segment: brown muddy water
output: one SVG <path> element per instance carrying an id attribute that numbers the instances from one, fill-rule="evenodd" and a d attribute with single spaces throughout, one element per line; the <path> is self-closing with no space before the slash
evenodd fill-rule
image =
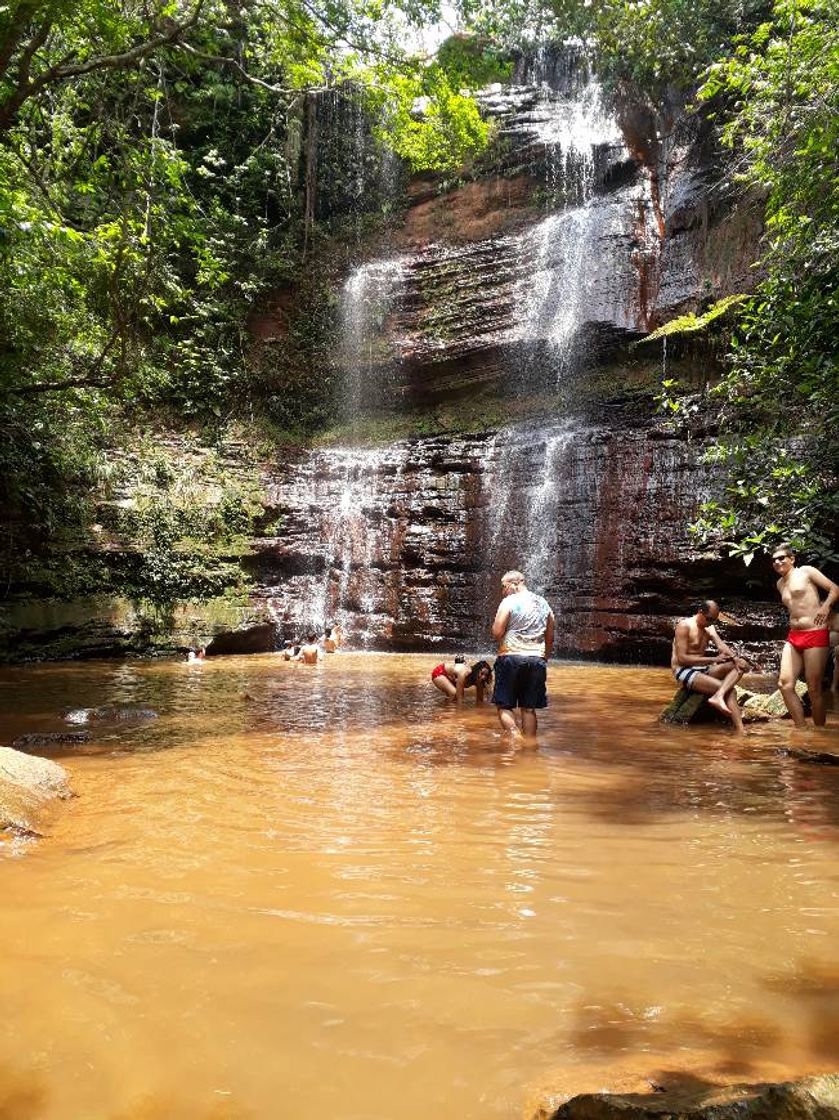
<path id="1" fill-rule="evenodd" d="M 541 720 L 539 750 L 512 750 L 498 732 L 492 708 L 449 706 L 427 680 L 437 657 L 340 654 L 313 669 L 266 656 L 185 663 L 83 664 L 6 669 L 0 672 L 0 743 L 28 731 L 60 729 L 62 709 L 119 702 L 154 707 L 161 717 L 149 725 L 94 726 L 90 745 L 51 754 L 66 766 L 79 797 L 64 807 L 50 837 L 0 844 L 0 1115 L 8 1120 L 274 1120 L 470 1120 L 520 1117 L 543 1088 L 588 1089 L 613 1086 L 633 1075 L 660 1080 L 679 1070 L 718 1081 L 789 1076 L 839 1067 L 839 770 L 793 762 L 777 753 L 797 735 L 785 725 L 751 730 L 739 743 L 726 729 L 663 729 L 655 716 L 674 688 L 666 670 L 560 665 L 550 671 L 551 707 Z M 828 731 L 804 740 L 836 743 L 839 718 L 834 710 Z"/>

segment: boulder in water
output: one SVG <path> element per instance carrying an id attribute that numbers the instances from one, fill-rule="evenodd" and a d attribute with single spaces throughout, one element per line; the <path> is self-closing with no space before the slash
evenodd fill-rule
<path id="1" fill-rule="evenodd" d="M 680 725 L 710 723 L 727 724 L 731 722 L 719 711 L 707 703 L 707 697 L 703 694 L 679 688 L 671 701 L 661 714 L 658 720 L 663 723 Z"/>
<path id="2" fill-rule="evenodd" d="M 680 725 L 710 723 L 729 723 L 728 719 L 707 703 L 707 697 L 703 694 L 680 688 L 659 717 L 660 722 Z M 738 687 L 735 691 L 744 722 L 754 722 L 789 717 L 783 697 L 779 689 L 768 695 L 750 692 Z M 808 711 L 809 704 L 806 685 L 803 681 L 797 681 L 796 691 Z"/>
<path id="3" fill-rule="evenodd" d="M 72 797 L 65 770 L 53 761 L 28 755 L 6 747 L 0 747 L 0 830 L 10 829 L 23 834 L 41 834 L 48 818 L 50 807 L 54 802 Z"/>
<path id="4" fill-rule="evenodd" d="M 575 1096 L 560 1103 L 543 1104 L 532 1115 L 532 1120 L 839 1120 L 839 1075 L 828 1074 L 790 1082 L 761 1084 L 710 1085 L 705 1083 L 688 1087 L 656 1085 L 654 1093 L 612 1093 L 602 1092 Z"/>

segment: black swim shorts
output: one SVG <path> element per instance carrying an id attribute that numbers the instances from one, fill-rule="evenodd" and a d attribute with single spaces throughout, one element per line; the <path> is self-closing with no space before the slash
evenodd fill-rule
<path id="1" fill-rule="evenodd" d="M 512 709 L 517 707 L 535 709 L 547 707 L 546 680 L 547 663 L 543 658 L 536 656 L 505 655 L 498 656 L 494 665 L 494 684 L 492 703 L 502 708 Z"/>

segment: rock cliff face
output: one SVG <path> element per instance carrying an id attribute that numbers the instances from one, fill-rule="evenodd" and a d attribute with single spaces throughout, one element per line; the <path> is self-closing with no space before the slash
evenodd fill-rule
<path id="1" fill-rule="evenodd" d="M 748 285 L 761 225 L 757 210 L 720 194 L 720 170 L 705 122 L 684 114 L 678 104 L 664 107 L 659 117 L 615 93 L 607 99 L 581 53 L 568 49 L 519 66 L 514 85 L 484 91 L 482 108 L 497 121 L 498 143 L 491 174 L 437 195 L 424 180 L 411 184 L 405 222 L 388 236 L 387 255 L 363 262 L 348 277 L 341 294 L 344 341 L 340 356 L 350 408 L 369 405 L 385 387 L 395 408 L 408 401 L 442 400 L 478 386 L 557 387 L 567 375 L 608 360 L 620 347 L 676 314 Z"/>
<path id="2" fill-rule="evenodd" d="M 438 646 L 478 649 L 488 646 L 488 625 L 498 601 L 500 573 L 513 566 L 526 571 L 532 589 L 544 592 L 554 606 L 558 622 L 557 648 L 561 655 L 626 661 L 665 658 L 672 635 L 672 616 L 687 612 L 693 599 L 716 593 L 751 620 L 739 636 L 768 636 L 760 627 L 778 620 L 775 608 L 746 602 L 742 571 L 698 555 L 686 527 L 711 482 L 698 462 L 701 446 L 673 437 L 651 425 L 634 427 L 626 415 L 619 429 L 576 419 L 527 422 L 482 435 L 407 441 L 379 450 L 316 451 L 272 473 L 266 480 L 266 497 L 281 529 L 278 537 L 255 541 L 254 574 L 260 599 L 287 637 L 327 621 L 340 621 L 353 644 L 374 648 L 417 649 Z"/>

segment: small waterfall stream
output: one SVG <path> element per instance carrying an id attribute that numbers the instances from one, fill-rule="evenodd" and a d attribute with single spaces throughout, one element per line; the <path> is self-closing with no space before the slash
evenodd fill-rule
<path id="1" fill-rule="evenodd" d="M 365 263 L 353 270 L 343 287 L 341 303 L 341 345 L 340 362 L 344 372 L 343 415 L 347 421 L 356 421 L 364 411 L 381 405 L 383 393 L 388 389 L 389 378 L 398 357 L 398 343 L 391 328 L 390 317 L 397 306 L 407 273 L 407 262 L 400 258 Z"/>

